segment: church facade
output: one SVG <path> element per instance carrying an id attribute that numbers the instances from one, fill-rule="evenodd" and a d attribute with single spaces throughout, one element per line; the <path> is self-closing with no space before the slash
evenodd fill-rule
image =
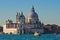
<path id="1" fill-rule="evenodd" d="M 6 21 L 6 22 L 5 26 L 6 24 L 4 32 L 6 33 L 10 32 L 8 33 L 12 32 L 14 35 L 14 31 L 16 34 L 32 34 L 36 32 L 40 33 L 44 33 L 43 25 L 44 27 L 43 22 L 42 24 L 40 20 L 39 22 L 39 18 L 38 15 L 35 11 L 34 7 L 32 7 L 27 19 L 26 21 L 26 19 L 23 13 L 24 12 L 18 13 L 17 11 L 16 19 L 16 23 L 14 23 L 10 20 Z M 5 29 L 9 29 L 13 31 L 11 31 L 9 32 L 10 31 Z M 13 30 L 11 29 L 13 28 Z M 8 32 L 6 32 L 7 30 Z"/>

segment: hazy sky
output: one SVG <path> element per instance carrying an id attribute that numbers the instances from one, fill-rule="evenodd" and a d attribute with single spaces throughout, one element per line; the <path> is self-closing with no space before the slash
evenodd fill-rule
<path id="1" fill-rule="evenodd" d="M 28 16 L 32 6 L 33 4 L 35 8 L 35 10 L 39 16 L 40 21 L 44 23 L 45 24 L 56 24 L 60 25 L 60 0 L 0 0 L 0 24 L 2 24 L 8 19 L 10 19 L 14 21 L 15 23 L 16 19 L 16 12 L 20 12 L 23 11 L 24 16 L 25 14 L 26 20 Z"/>

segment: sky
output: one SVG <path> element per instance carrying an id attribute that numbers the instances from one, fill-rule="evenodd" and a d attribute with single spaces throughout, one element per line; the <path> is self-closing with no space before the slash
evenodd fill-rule
<path id="1" fill-rule="evenodd" d="M 40 21 L 44 23 L 45 24 L 55 24 L 60 25 L 60 0 L 0 0 L 0 24 L 4 24 L 7 19 L 9 19 L 13 21 L 14 22 L 16 22 L 16 13 L 19 12 L 23 12 L 23 13 L 26 18 L 26 20 L 32 7 L 32 4 L 34 6 L 35 10 L 39 17 Z"/>

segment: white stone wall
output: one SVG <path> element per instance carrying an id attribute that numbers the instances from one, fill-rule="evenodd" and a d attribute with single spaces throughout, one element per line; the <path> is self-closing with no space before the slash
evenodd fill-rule
<path id="1" fill-rule="evenodd" d="M 5 34 L 6 29 L 6 25 L 3 25 L 3 31 Z"/>
<path id="2" fill-rule="evenodd" d="M 17 34 L 17 29 L 15 28 L 6 28 L 5 34 L 6 33 L 11 34 L 9 33 L 16 34 Z"/>

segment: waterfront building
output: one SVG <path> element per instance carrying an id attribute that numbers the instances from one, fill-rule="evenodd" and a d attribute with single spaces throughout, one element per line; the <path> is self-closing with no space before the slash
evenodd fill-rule
<path id="1" fill-rule="evenodd" d="M 10 33 L 11 31 L 14 35 L 15 33 L 20 34 L 32 34 L 36 32 L 40 33 L 44 33 L 44 31 L 43 26 L 44 26 L 42 22 L 41 24 L 41 20 L 40 22 L 38 15 L 35 11 L 34 7 L 32 6 L 31 10 L 28 16 L 27 20 L 27 22 L 25 17 L 23 13 L 24 12 L 18 13 L 17 11 L 16 19 L 16 23 L 14 23 L 10 20 L 6 21 L 6 24 L 2 27 L 4 27 L 4 32 L 6 33 Z M 8 30 L 7 31 L 7 29 L 8 29 Z"/>
<path id="2" fill-rule="evenodd" d="M 17 23 L 13 23 L 12 20 L 8 20 L 10 19 L 6 20 L 6 24 L 3 25 L 3 32 L 7 34 L 13 33 L 11 34 L 17 34 Z"/>

